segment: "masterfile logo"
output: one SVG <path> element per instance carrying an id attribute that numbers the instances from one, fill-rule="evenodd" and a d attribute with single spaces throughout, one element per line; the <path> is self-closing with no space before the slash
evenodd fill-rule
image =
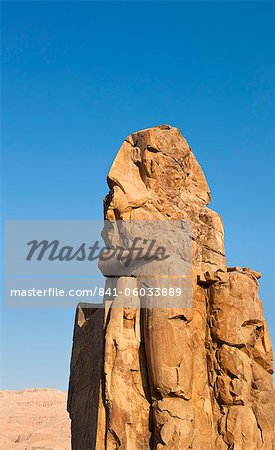
<path id="1" fill-rule="evenodd" d="M 152 295 L 160 298 L 179 296 L 180 289 L 190 290 L 190 279 L 192 271 L 192 231 L 190 222 L 182 221 L 141 221 L 125 222 L 119 221 L 9 221 L 6 226 L 6 299 L 13 303 L 20 297 L 20 307 L 30 303 L 33 307 L 33 298 L 40 297 L 40 306 L 48 306 L 47 300 L 52 307 L 54 297 L 59 305 L 62 297 L 70 297 L 70 304 L 79 296 L 84 296 L 88 301 L 91 296 L 94 301 L 102 302 L 109 295 L 104 287 L 106 279 L 113 282 L 110 298 L 122 294 L 116 291 L 114 282 L 120 277 L 136 277 L 142 289 L 136 295 L 146 297 Z M 127 292 L 122 295 L 129 297 L 136 294 Z"/>

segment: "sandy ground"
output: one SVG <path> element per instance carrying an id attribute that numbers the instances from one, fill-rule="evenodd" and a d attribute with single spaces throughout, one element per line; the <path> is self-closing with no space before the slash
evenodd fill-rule
<path id="1" fill-rule="evenodd" d="M 67 397 L 66 393 L 52 389 L 42 389 L 30 389 L 18 391 L 10 391 L 8 390 L 0 391 L 0 450 L 70 450 L 70 422 L 68 414 L 66 411 L 66 403 Z"/>

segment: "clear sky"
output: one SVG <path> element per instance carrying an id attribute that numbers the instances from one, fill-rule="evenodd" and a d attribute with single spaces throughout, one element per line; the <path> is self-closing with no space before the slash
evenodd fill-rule
<path id="1" fill-rule="evenodd" d="M 116 152 L 126 135 L 136 130 L 164 123 L 179 127 L 191 146 L 206 174 L 213 196 L 210 206 L 222 215 L 224 221 L 228 265 L 248 266 L 262 272 L 261 295 L 273 340 L 275 345 L 273 306 L 274 302 L 274 101 L 274 4 L 267 2 L 82 2 L 7 2 L 2 4 L 3 94 L 2 100 L 3 154 L 3 219 L 96 219 L 102 217 L 102 199 L 107 192 L 106 175 Z M 2 388 L 53 387 L 67 390 L 74 311 L 69 309 L 10 309 L 2 307 Z"/>

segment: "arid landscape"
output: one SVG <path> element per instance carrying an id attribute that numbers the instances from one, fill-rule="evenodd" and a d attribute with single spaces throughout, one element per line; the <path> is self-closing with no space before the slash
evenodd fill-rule
<path id="1" fill-rule="evenodd" d="M 70 450 L 70 422 L 68 414 L 66 411 L 66 403 L 67 397 L 66 393 L 52 389 L 29 389 L 20 391 L 8 390 L 0 391 L 0 450 Z"/>
<path id="2" fill-rule="evenodd" d="M 274 65 L 275 0 L 257 1 L 92 1 L 58 1 L 2 0 L 1 5 L 1 130 L 1 209 L 3 221 L 1 278 L 2 286 L 0 324 L 0 450 L 275 450 L 275 376 L 274 361 L 275 337 L 275 264 Z"/>

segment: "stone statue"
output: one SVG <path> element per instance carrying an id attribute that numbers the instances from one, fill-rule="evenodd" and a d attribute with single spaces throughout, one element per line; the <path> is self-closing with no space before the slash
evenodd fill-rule
<path id="1" fill-rule="evenodd" d="M 190 271 L 183 280 L 189 287 L 190 303 L 167 303 L 168 299 L 136 296 L 125 298 L 125 287 L 138 290 L 144 281 L 144 272 L 152 286 L 167 285 L 167 280 L 157 277 L 148 277 L 148 269 L 152 270 L 152 263 L 141 273 L 133 269 L 127 274 L 107 279 L 106 286 L 116 286 L 121 294 L 112 299 L 105 300 L 104 305 L 78 305 L 72 356 L 68 408 L 72 421 L 72 450 L 110 450 L 116 449 L 139 450 L 153 449 L 236 450 L 272 449 L 274 418 L 273 358 L 267 327 L 258 295 L 259 273 L 245 268 L 226 268 L 223 225 L 219 215 L 206 206 L 210 201 L 210 191 L 204 175 L 190 147 L 178 129 L 165 125 L 137 132 L 127 137 L 119 151 L 108 174 L 109 193 L 104 201 L 104 218 L 112 224 L 155 223 L 161 228 L 163 223 L 191 223 Z M 166 241 L 170 253 L 174 254 L 179 268 L 185 256 L 180 238 L 172 240 L 166 232 L 157 234 Z M 106 233 L 106 242 L 112 245 L 116 234 Z"/>

